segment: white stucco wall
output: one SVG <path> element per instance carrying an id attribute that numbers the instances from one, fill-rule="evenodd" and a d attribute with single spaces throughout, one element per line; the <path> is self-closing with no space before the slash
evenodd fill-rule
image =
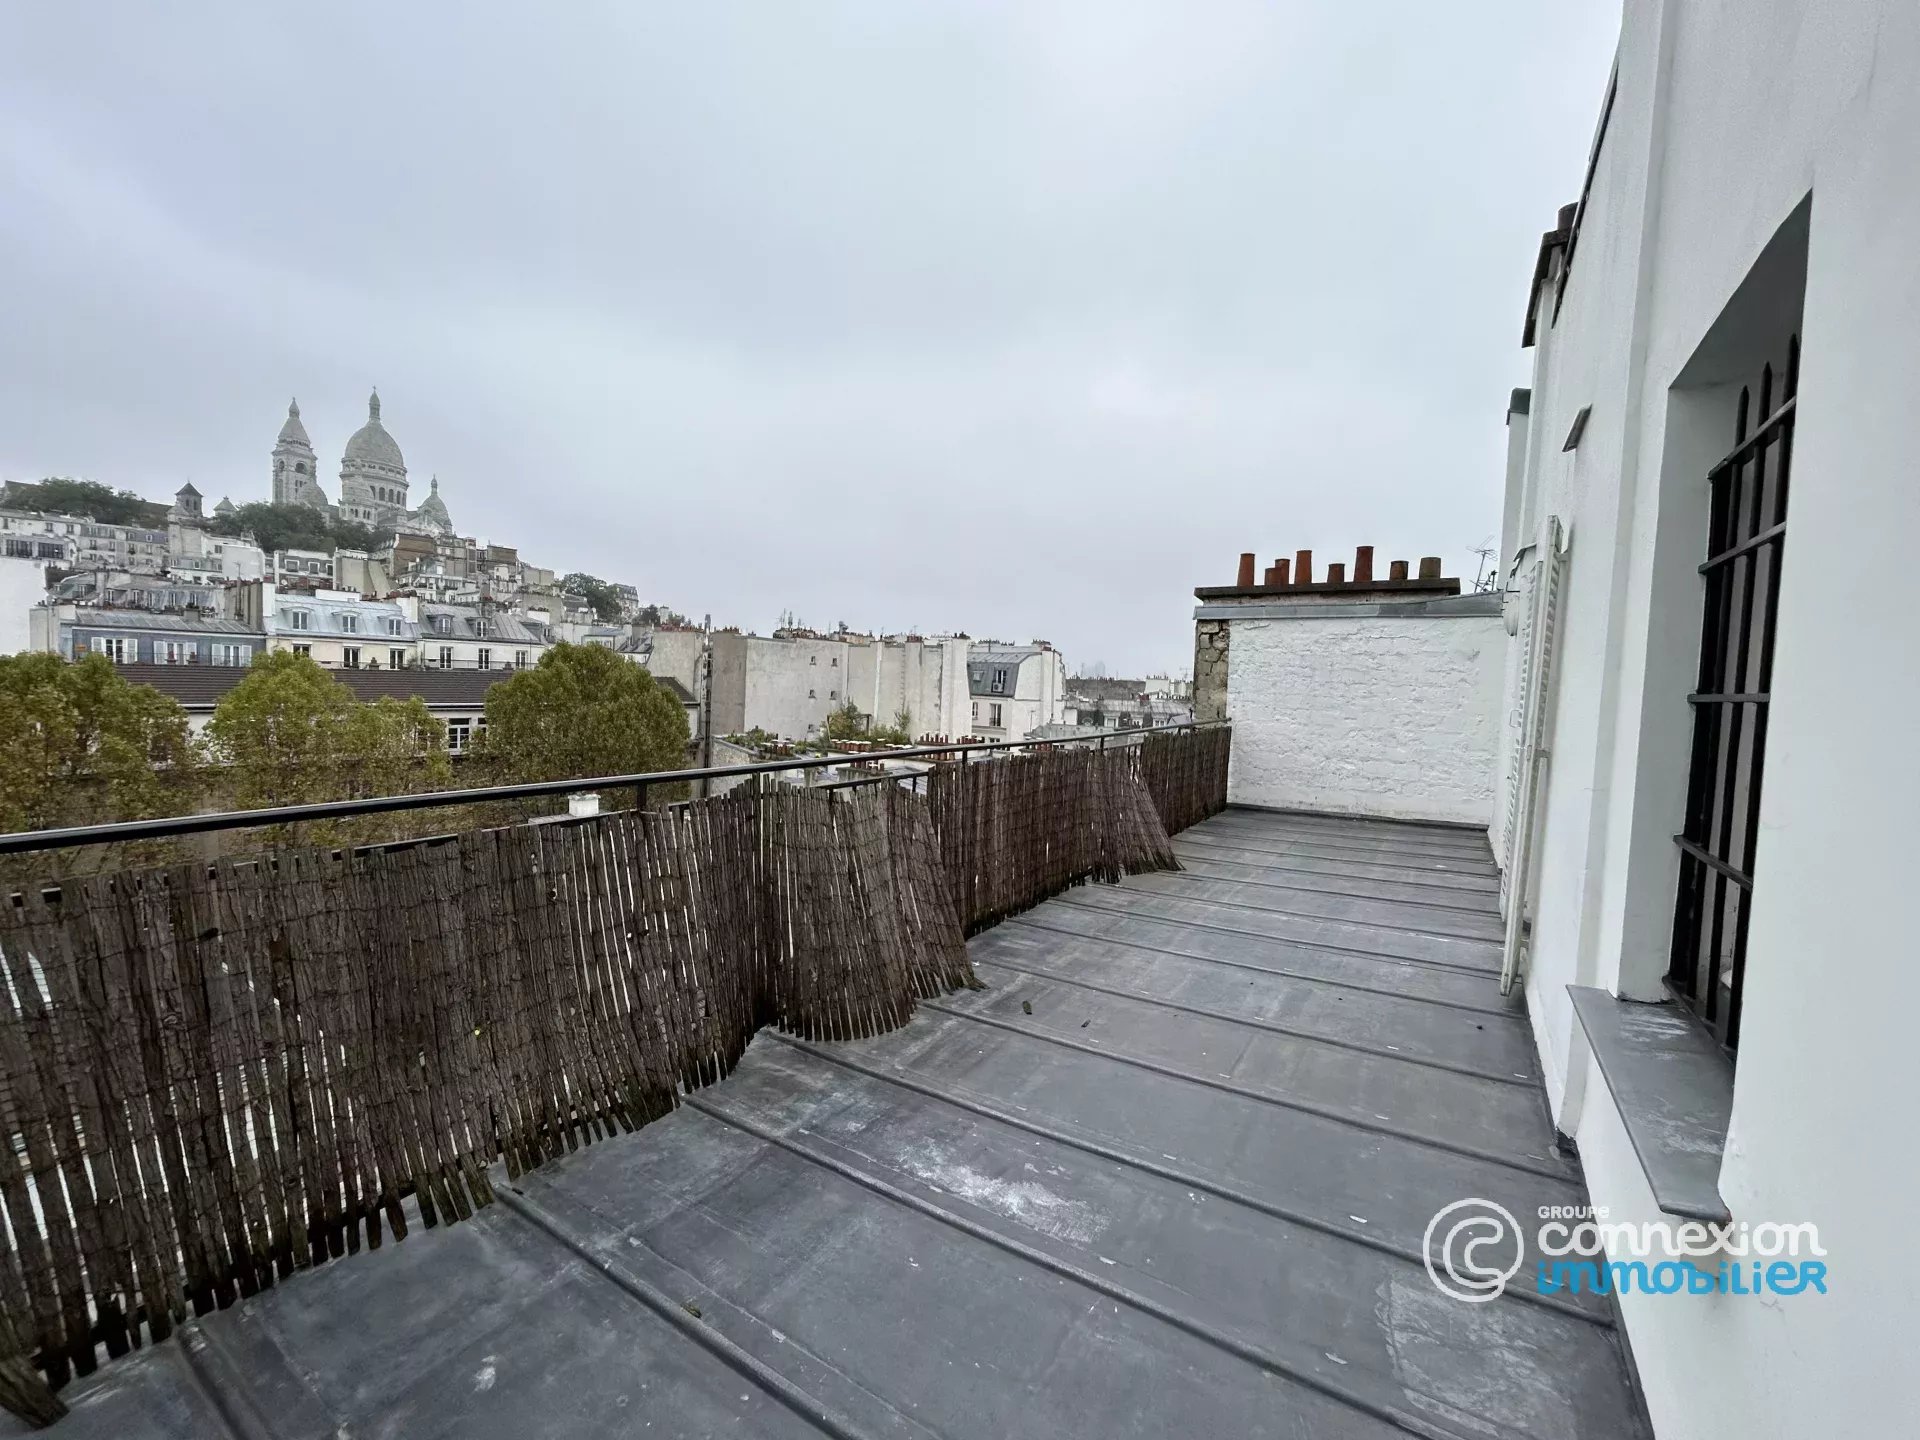
<path id="1" fill-rule="evenodd" d="M 828 715 L 846 702 L 848 644 L 844 641 L 747 637 L 744 683 L 744 729 L 758 728 L 789 739 L 805 739 L 822 733 Z"/>
<path id="2" fill-rule="evenodd" d="M 0 654 L 22 653 L 33 648 L 29 619 L 31 609 L 46 598 L 45 574 L 48 561 L 0 555 Z"/>
<path id="3" fill-rule="evenodd" d="M 1227 711 L 1236 729 L 1228 788 L 1231 803 L 1488 825 L 1492 813 L 1501 683 L 1507 636 L 1497 613 L 1458 616 L 1392 615 L 1233 620 L 1231 629 Z"/>
<path id="4" fill-rule="evenodd" d="M 1920 972 L 1911 963 L 1911 815 L 1920 809 L 1920 767 L 1908 762 L 1920 677 L 1907 593 L 1920 501 L 1908 457 L 1920 395 L 1920 191 L 1920 6 L 1901 0 L 1812 7 L 1794 0 L 1630 0 L 1625 9 L 1618 96 L 1558 322 L 1541 321 L 1520 532 L 1552 513 L 1569 523 L 1572 545 L 1534 887 L 1528 1003 L 1558 1125 L 1578 1140 L 1593 1200 L 1624 1220 L 1651 1213 L 1651 1193 L 1566 998 L 1569 983 L 1658 1000 L 1671 923 L 1687 765 L 1687 694 L 1698 643 L 1705 468 L 1732 443 L 1725 386 L 1753 377 L 1724 367 L 1728 317 L 1746 313 L 1741 288 L 1805 205 L 1803 351 L 1734 1111 L 1718 1188 L 1736 1219 L 1818 1224 L 1834 1283 L 1820 1298 L 1627 1297 L 1622 1304 L 1656 1431 L 1662 1437 L 1886 1436 L 1917 1431 L 1908 1362 L 1920 1301 L 1885 1248 L 1886 1216 L 1920 1188 L 1920 1157 L 1883 1131 L 1920 1087 L 1910 1030 L 1920 999 Z M 1593 415 L 1578 451 L 1559 452 L 1573 413 L 1589 404 Z"/>

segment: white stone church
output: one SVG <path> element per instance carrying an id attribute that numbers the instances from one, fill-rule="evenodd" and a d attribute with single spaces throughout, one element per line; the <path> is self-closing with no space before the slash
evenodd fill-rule
<path id="1" fill-rule="evenodd" d="M 381 402 L 376 390 L 369 398 L 367 422 L 347 440 L 339 473 L 340 499 L 337 505 L 328 500 L 319 482 L 317 457 L 300 416 L 297 399 L 292 402 L 272 453 L 272 501 L 310 505 L 333 518 L 364 524 L 380 530 L 450 537 L 453 531 L 449 513 L 439 494 L 437 476 L 430 483 L 430 494 L 416 510 L 408 507 L 408 473 L 399 445 L 381 423 Z"/>

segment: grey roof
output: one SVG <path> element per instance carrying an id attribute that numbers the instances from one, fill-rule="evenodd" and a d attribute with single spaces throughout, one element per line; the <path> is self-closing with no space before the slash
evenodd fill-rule
<path id="1" fill-rule="evenodd" d="M 364 640 L 413 640 L 420 630 L 393 602 L 322 599 L 310 591 L 285 590 L 276 597 L 276 633 L 292 635 L 309 634 Z M 297 610 L 307 613 L 313 621 L 305 631 L 295 631 L 284 622 L 284 613 Z M 358 628 L 350 631 L 341 627 L 340 616 L 350 613 L 358 618 Z M 401 622 L 397 633 L 386 628 L 386 620 L 396 618 Z"/>
<path id="2" fill-rule="evenodd" d="M 1077 888 L 973 938 L 968 948 L 986 988 L 924 1003 L 905 1028 L 867 1041 L 812 1044 L 763 1030 L 735 1074 L 639 1132 L 594 1142 L 508 1184 L 470 1221 L 424 1230 L 413 1213 L 407 1240 L 298 1274 L 68 1387 L 65 1440 L 386 1433 L 498 1440 L 526 1435 L 997 1436 L 1560 1437 L 1599 1440 L 1645 1435 L 1606 1297 L 1531 1295 L 1521 1282 L 1486 1304 L 1441 1296 L 1423 1264 L 1424 1227 L 1441 1206 L 1477 1195 L 1520 1215 L 1587 1201 L 1576 1165 L 1556 1151 L 1525 1015 L 1499 1001 L 1495 871 L 1483 837 L 1430 827 L 1228 811 L 1178 837 L 1184 871 Z"/>
<path id="3" fill-rule="evenodd" d="M 483 633 L 480 628 L 482 612 L 476 607 L 424 601 L 419 607 L 422 618 L 420 632 L 423 638 L 431 639 L 438 635 L 442 638 L 537 643 L 543 643 L 543 637 L 537 634 L 518 616 L 505 612 L 497 612 L 485 617 L 493 626 L 492 633 Z M 443 636 L 430 622 L 436 617 L 444 617 L 453 622 L 451 632 Z"/>
<path id="4" fill-rule="evenodd" d="M 343 456 L 343 468 L 359 464 L 371 464 L 404 473 L 405 463 L 397 443 L 381 424 L 379 398 L 376 391 L 369 398 L 369 420 L 349 438 Z"/>
<path id="5" fill-rule="evenodd" d="M 198 498 L 202 498 L 200 493 L 189 481 L 181 486 L 176 493 L 176 498 L 182 496 L 192 496 Z"/>
<path id="6" fill-rule="evenodd" d="M 418 697 L 434 708 L 481 708 L 491 687 L 512 676 L 512 670 L 443 670 L 414 667 L 398 669 L 328 669 L 328 673 L 348 686 L 359 699 L 369 701 L 388 696 L 404 699 Z M 116 667 L 126 679 L 154 687 L 190 709 L 211 708 L 249 673 L 247 666 L 163 665 L 140 663 Z"/>
<path id="7" fill-rule="evenodd" d="M 655 682 L 684 706 L 691 706 L 696 703 L 695 698 L 682 682 L 670 676 L 654 675 L 649 671 Z"/>
<path id="8" fill-rule="evenodd" d="M 1017 683 L 1017 670 L 1022 661 L 1042 653 L 1041 648 L 1032 646 L 1022 647 L 1003 646 L 990 648 L 975 646 L 969 651 L 968 670 L 970 694 L 1011 698 Z M 992 689 L 991 672 L 998 667 L 1009 671 L 1006 689 L 998 691 Z"/>
<path id="9" fill-rule="evenodd" d="M 82 606 L 78 609 L 71 625 L 77 629 L 165 631 L 183 633 L 250 636 L 265 640 L 262 632 L 237 619 L 191 611 L 157 611 L 130 609 L 108 609 Z"/>

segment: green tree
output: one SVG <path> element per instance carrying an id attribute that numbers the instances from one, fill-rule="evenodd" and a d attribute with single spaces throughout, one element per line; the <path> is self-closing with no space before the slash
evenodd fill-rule
<path id="1" fill-rule="evenodd" d="M 305 504 L 252 502 L 207 522 L 212 533 L 228 536 L 250 535 L 265 551 L 300 549 L 331 553 L 339 548 L 374 551 L 382 548 L 392 537 L 360 522 L 330 519 L 327 514 Z"/>
<path id="2" fill-rule="evenodd" d="M 197 753 L 184 711 L 176 701 L 147 686 L 129 683 L 104 656 L 90 655 L 71 663 L 46 653 L 0 657 L 0 828 L 11 831 L 169 815 L 192 809 L 198 775 Z"/>
<path id="3" fill-rule="evenodd" d="M 584 777 L 676 769 L 685 766 L 689 731 L 684 709 L 646 670 L 602 646 L 562 644 L 551 647 L 535 665 L 490 688 L 486 704 L 487 725 L 482 750 L 502 778 L 517 781 Z"/>
<path id="4" fill-rule="evenodd" d="M 606 623 L 622 618 L 623 601 L 610 583 L 583 572 L 574 572 L 563 577 L 561 589 L 567 594 L 580 596 L 592 607 L 597 617 Z"/>
<path id="5" fill-rule="evenodd" d="M 271 651 L 255 658 L 249 673 L 218 703 L 206 731 L 213 758 L 225 766 L 231 801 L 244 808 L 308 803 L 376 794 L 410 793 L 444 786 L 450 773 L 442 727 L 418 698 L 403 701 L 389 697 L 371 705 L 358 701 L 350 689 L 307 656 Z"/>
<path id="6" fill-rule="evenodd" d="M 445 747 L 445 727 L 417 696 L 402 700 L 389 695 L 371 703 L 357 703 L 347 717 L 342 746 L 350 758 L 347 779 L 349 794 L 367 796 L 416 793 L 446 788 L 452 777 L 451 763 Z"/>
<path id="7" fill-rule="evenodd" d="M 327 515 L 305 504 L 254 502 L 238 507 L 228 515 L 215 518 L 208 523 L 212 533 L 231 536 L 249 535 L 268 553 L 289 548 L 331 552 L 335 546 Z"/>
<path id="8" fill-rule="evenodd" d="M 378 795 L 420 793 L 446 787 L 451 773 L 442 726 L 419 698 L 402 701 L 389 696 L 369 705 L 307 656 L 271 651 L 256 658 L 249 672 L 218 704 L 206 730 L 212 758 L 225 767 L 229 803 L 241 808 L 302 804 Z M 365 817 L 345 825 L 315 825 L 311 840 L 390 838 L 442 828 L 446 817 L 421 812 Z"/>
<path id="9" fill-rule="evenodd" d="M 866 738 L 879 742 L 891 744 L 909 744 L 912 739 L 912 717 L 909 710 L 903 708 L 897 712 L 891 725 L 870 728 Z"/>
<path id="10" fill-rule="evenodd" d="M 88 516 L 100 523 L 145 526 L 164 525 L 165 506 L 146 501 L 130 490 L 115 491 L 100 482 L 62 477 L 51 477 L 37 484 L 13 483 L 6 487 L 6 504 L 53 513 Z"/>
<path id="11" fill-rule="evenodd" d="M 349 716 L 357 702 L 351 691 L 307 656 L 269 651 L 256 657 L 248 674 L 219 701 L 205 731 L 212 758 L 225 767 L 231 802 L 241 808 L 299 804 L 337 798 Z"/>
<path id="12" fill-rule="evenodd" d="M 828 714 L 825 726 L 825 734 L 828 739 L 844 739 L 863 738 L 866 732 L 865 718 L 853 702 L 849 701 Z"/>

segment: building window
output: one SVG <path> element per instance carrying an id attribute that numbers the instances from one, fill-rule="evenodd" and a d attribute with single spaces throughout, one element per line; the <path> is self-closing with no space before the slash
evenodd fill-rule
<path id="1" fill-rule="evenodd" d="M 992 671 L 991 689 L 993 693 L 1005 693 L 1008 671 L 1004 668 L 997 668 Z"/>
<path id="2" fill-rule="evenodd" d="M 447 720 L 446 741 L 448 752 L 456 754 L 464 752 L 470 745 L 472 733 L 471 717 L 452 717 Z"/>
<path id="3" fill-rule="evenodd" d="M 212 651 L 214 664 L 224 666 L 241 666 L 249 664 L 251 660 L 251 645 L 228 642 L 219 642 L 214 644 Z"/>
<path id="4" fill-rule="evenodd" d="M 487 647 L 480 647 L 477 652 L 477 668 L 483 670 L 491 669 L 491 649 Z"/>
<path id="5" fill-rule="evenodd" d="M 308 631 L 311 627 L 311 617 L 308 612 L 301 610 L 287 611 L 287 622 L 289 630 L 300 631 Z"/>
<path id="6" fill-rule="evenodd" d="M 439 667 L 445 669 L 452 668 L 454 663 L 454 651 L 452 646 L 441 646 L 438 651 Z"/>
<path id="7" fill-rule="evenodd" d="M 155 663 L 174 665 L 192 663 L 194 656 L 194 646 L 189 642 L 164 641 L 155 643 L 154 652 Z"/>
<path id="8" fill-rule="evenodd" d="M 357 634 L 359 630 L 359 616 L 350 612 L 337 615 L 338 624 L 342 633 L 351 634 Z"/>
<path id="9" fill-rule="evenodd" d="M 361 647 L 342 647 L 342 665 L 346 668 L 360 668 Z"/>
<path id="10" fill-rule="evenodd" d="M 388 665 L 390 669 L 399 669 L 405 666 L 407 653 L 404 649 L 392 648 L 389 652 L 389 658 Z"/>
<path id="11" fill-rule="evenodd" d="M 1696 692 L 1687 696 L 1693 724 L 1693 743 L 1684 828 L 1675 839 L 1680 851 L 1679 880 L 1667 983 L 1730 1052 L 1738 1045 L 1771 689 L 1773 656 L 1794 431 L 1799 345 L 1791 339 L 1783 377 L 1764 368 L 1757 396 L 1743 389 L 1738 400 L 1734 447 L 1708 474 L 1708 534 L 1703 575 L 1704 618 Z"/>
<path id="12" fill-rule="evenodd" d="M 436 634 L 446 635 L 451 633 L 451 618 L 444 615 L 437 615 L 432 617 L 432 628 Z"/>
<path id="13" fill-rule="evenodd" d="M 385 618 L 385 625 L 386 633 L 391 636 L 400 636 L 403 632 L 403 622 L 401 618 L 389 616 Z"/>
<path id="14" fill-rule="evenodd" d="M 525 649 L 515 650 L 515 657 L 514 664 L 516 668 L 526 668 L 529 664 L 530 652 Z"/>
<path id="15" fill-rule="evenodd" d="M 838 656 L 831 658 L 830 663 L 833 667 L 837 667 L 838 663 Z"/>
<path id="16" fill-rule="evenodd" d="M 292 651 L 295 655 L 311 657 L 312 649 L 311 644 L 293 644 Z"/>
<path id="17" fill-rule="evenodd" d="M 838 696 L 837 690 L 829 690 L 829 700 L 837 700 Z"/>
<path id="18" fill-rule="evenodd" d="M 995 703 L 989 705 L 988 728 L 998 729 L 1003 727 L 1003 708 L 1001 704 Z"/>
<path id="19" fill-rule="evenodd" d="M 978 726 L 980 719 L 980 705 L 978 701 L 971 702 L 970 724 Z"/>
<path id="20" fill-rule="evenodd" d="M 810 665 L 817 665 L 817 655 L 809 655 L 809 661 Z"/>
<path id="21" fill-rule="evenodd" d="M 93 652 L 106 655 L 114 664 L 134 663 L 138 657 L 138 642 L 134 637 L 96 636 L 90 641 Z"/>

